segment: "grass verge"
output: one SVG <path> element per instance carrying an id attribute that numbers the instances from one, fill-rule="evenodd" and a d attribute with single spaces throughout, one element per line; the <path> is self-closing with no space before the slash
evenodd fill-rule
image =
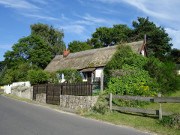
<path id="1" fill-rule="evenodd" d="M 85 117 L 93 118 L 94 119 L 105 121 L 118 125 L 130 126 L 143 131 L 147 131 L 159 134 L 160 135 L 180 135 L 180 130 L 176 129 L 171 129 L 173 128 L 166 127 L 161 124 L 160 123 L 158 116 L 149 115 L 145 115 L 137 113 L 129 113 L 113 111 L 112 113 L 108 113 L 104 114 L 104 115 L 92 112 L 88 112 L 82 115 Z M 168 111 L 173 112 L 177 114 L 180 114 L 180 103 L 163 103 L 162 106 L 163 111 Z M 159 105 L 158 103 L 153 103 L 142 107 L 145 108 L 154 109 L 158 109 Z M 171 97 L 180 97 L 180 91 L 176 91 L 178 92 L 172 94 Z"/>

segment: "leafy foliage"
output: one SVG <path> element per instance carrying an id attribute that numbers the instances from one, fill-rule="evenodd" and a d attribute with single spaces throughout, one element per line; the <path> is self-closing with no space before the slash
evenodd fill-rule
<path id="1" fill-rule="evenodd" d="M 148 16 L 147 18 L 139 17 L 138 16 L 138 21 L 133 21 L 133 24 L 132 22 L 134 29 L 134 34 L 136 38 L 135 40 L 143 39 L 145 33 L 147 37 L 147 47 L 148 53 L 162 60 L 164 60 L 163 59 L 167 53 L 170 53 L 172 44 L 168 42 L 172 39 L 168 36 L 168 33 L 166 33 L 165 29 L 160 26 L 158 27 L 152 22 L 150 22 Z"/>
<path id="2" fill-rule="evenodd" d="M 121 70 L 114 70 L 110 71 L 112 72 L 110 80 L 108 84 L 108 93 L 111 93 L 115 95 L 130 95 L 147 96 L 157 96 L 158 89 L 158 85 L 155 79 L 150 78 L 148 72 L 142 69 L 140 69 L 136 67 L 125 64 L 124 64 Z"/>
<path id="3" fill-rule="evenodd" d="M 50 77 L 49 78 L 48 82 L 54 84 L 59 84 L 60 78 L 59 79 L 59 74 L 58 74 L 55 72 L 49 72 Z"/>
<path id="4" fill-rule="evenodd" d="M 156 79 L 159 85 L 160 89 L 160 90 L 163 94 L 167 93 L 165 94 L 178 90 L 180 87 L 180 80 L 176 72 L 175 64 L 173 62 L 169 61 L 164 62 L 164 63 L 162 62 L 158 59 L 154 57 L 150 57 L 148 60 L 147 64 L 145 66 L 144 64 L 144 69 L 148 71 L 150 76 L 151 76 L 151 77 Z"/>
<path id="5" fill-rule="evenodd" d="M 102 93 L 104 94 L 100 94 L 97 102 L 93 108 L 93 111 L 97 112 L 101 114 L 105 114 L 108 110 L 107 106 L 108 108 L 108 101 L 106 99 L 106 93 Z"/>
<path id="6" fill-rule="evenodd" d="M 70 51 L 70 52 L 74 53 L 72 52 L 77 52 L 87 50 L 92 49 L 91 43 L 89 39 L 87 42 L 75 41 L 71 42 L 68 44 L 68 48 Z"/>
<path id="7" fill-rule="evenodd" d="M 109 78 L 111 74 L 110 70 L 121 69 L 122 69 L 123 64 L 126 64 L 137 67 L 141 69 L 142 69 L 142 68 L 146 62 L 146 58 L 137 54 L 132 51 L 131 47 L 124 44 L 125 45 L 122 45 L 118 46 L 118 50 L 117 51 L 113 56 L 110 62 L 105 66 L 104 70 L 106 79 L 107 79 L 107 83 L 109 80 Z"/>
<path id="8" fill-rule="evenodd" d="M 48 48 L 46 43 L 40 38 L 34 35 L 33 35 L 26 37 L 19 40 L 19 43 L 15 44 L 12 48 L 14 50 L 6 52 L 4 56 L 5 58 L 5 63 L 6 63 L 8 68 L 17 68 L 18 64 L 24 63 L 27 62 L 37 66 L 44 69 L 50 61 L 52 59 L 52 55 L 49 49 Z"/>
<path id="9" fill-rule="evenodd" d="M 180 50 L 175 48 L 173 50 L 172 48 L 171 55 L 170 53 L 171 58 L 175 63 L 180 64 Z"/>
<path id="10" fill-rule="evenodd" d="M 92 43 L 94 47 L 95 48 L 99 48 L 103 47 L 112 46 L 116 44 L 116 43 L 128 41 L 131 36 L 130 35 L 132 34 L 132 30 L 131 29 L 126 26 L 128 25 L 124 25 L 118 24 L 120 25 L 113 25 L 113 28 L 101 27 L 96 29 L 96 33 L 95 31 L 92 35 Z"/>
<path id="11" fill-rule="evenodd" d="M 147 37 L 147 49 L 148 53 L 162 60 L 164 60 L 164 59 L 169 52 L 170 54 L 171 50 L 172 44 L 170 43 L 171 39 L 166 32 L 165 29 L 160 26 L 159 27 L 154 24 L 153 22 L 149 21 L 149 18 L 138 17 L 138 20 L 132 22 L 133 28 L 133 29 L 130 28 L 126 25 L 118 24 L 120 25 L 113 25 L 113 27 L 112 28 L 102 27 L 97 28 L 95 32 L 92 35 L 91 41 L 94 48 L 99 48 L 103 47 L 112 46 L 118 43 L 129 42 L 143 40 L 144 38 L 145 33 Z"/>
<path id="12" fill-rule="evenodd" d="M 31 83 L 32 84 L 40 84 L 47 83 L 50 75 L 46 72 L 42 70 L 29 70 L 28 73 L 28 79 Z"/>
<path id="13" fill-rule="evenodd" d="M 14 82 L 22 81 L 26 81 L 28 80 L 27 77 L 28 70 L 32 69 L 33 67 L 28 63 L 22 63 L 24 64 L 19 64 L 16 69 L 12 69 L 14 68 L 4 70 L 5 73 L 4 74 L 2 77 L 2 84 L 10 84 Z"/>
<path id="14" fill-rule="evenodd" d="M 64 74 L 64 77 L 67 82 L 70 83 L 78 82 L 82 82 L 82 78 L 78 71 L 76 70 L 68 69 L 64 69 L 66 70 L 61 70 L 57 71 L 57 73 L 62 74 Z"/>
<path id="15" fill-rule="evenodd" d="M 38 23 L 36 24 L 34 24 L 30 26 L 31 28 L 31 34 L 34 35 L 35 35 L 41 38 L 45 41 L 48 46 L 48 48 L 51 52 L 53 56 L 57 55 L 62 54 L 66 47 L 64 42 L 63 40 L 64 34 L 63 32 L 58 30 L 58 29 L 53 28 L 52 24 L 51 26 L 50 26 L 46 24 Z"/>

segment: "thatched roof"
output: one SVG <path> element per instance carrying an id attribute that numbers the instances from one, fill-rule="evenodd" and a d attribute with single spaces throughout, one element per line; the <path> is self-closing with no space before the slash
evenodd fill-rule
<path id="1" fill-rule="evenodd" d="M 88 50 L 74 53 L 70 53 L 67 57 L 63 58 L 63 55 L 57 55 L 48 65 L 45 69 L 45 71 L 54 72 L 59 70 L 70 69 L 75 69 L 79 70 L 87 68 L 102 67 L 106 65 L 110 60 L 113 55 L 116 51 L 117 50 L 117 46 L 109 46 L 111 47 L 107 47 L 101 48 Z M 140 41 L 136 42 L 128 43 L 126 44 L 131 46 L 133 51 L 139 53 L 140 53 L 141 50 L 143 45 L 143 41 Z"/>

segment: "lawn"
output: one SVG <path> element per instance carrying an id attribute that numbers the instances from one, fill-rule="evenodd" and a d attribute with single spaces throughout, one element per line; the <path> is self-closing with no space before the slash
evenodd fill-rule
<path id="1" fill-rule="evenodd" d="M 89 117 L 95 119 L 106 121 L 117 125 L 121 125 L 130 126 L 143 131 L 148 131 L 162 135 L 180 135 L 180 130 L 174 129 L 167 127 L 165 127 L 161 124 L 160 123 L 158 116 L 138 114 L 136 113 L 125 113 L 114 111 L 111 113 L 107 113 L 104 115 L 99 114 L 91 112 L 83 114 L 84 117 Z M 169 111 L 180 114 L 180 103 L 163 103 L 162 106 L 163 111 Z M 158 109 L 159 106 L 158 103 L 153 103 L 143 107 L 143 108 Z M 173 97 L 180 97 L 180 91 L 177 91 L 177 92 L 169 96 Z"/>

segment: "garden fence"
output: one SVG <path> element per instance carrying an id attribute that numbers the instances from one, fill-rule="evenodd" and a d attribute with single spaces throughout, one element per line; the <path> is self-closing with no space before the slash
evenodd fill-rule
<path id="1" fill-rule="evenodd" d="M 115 110 L 129 112 L 141 113 L 146 114 L 159 115 L 159 119 L 162 120 L 162 115 L 167 116 L 167 115 L 171 115 L 173 114 L 172 112 L 168 112 L 162 111 L 161 103 L 180 103 L 180 97 L 161 97 L 161 94 L 158 94 L 159 97 L 148 97 L 132 96 L 117 95 L 113 95 L 110 93 L 111 94 L 106 97 L 109 98 L 109 106 L 110 110 Z M 159 110 L 148 109 L 134 108 L 130 107 L 126 107 L 112 106 L 112 101 L 113 97 L 115 99 L 134 100 L 141 101 L 158 102 L 159 104 Z"/>
<path id="2" fill-rule="evenodd" d="M 86 82 L 84 83 L 72 83 L 56 84 L 46 84 L 34 85 L 33 88 L 33 99 L 36 100 L 36 94 L 38 94 L 45 93 L 46 95 L 46 103 L 53 104 L 59 104 L 60 102 L 60 95 L 68 95 L 83 96 L 87 96 L 92 95 L 92 90 L 93 84 L 91 84 Z"/>

